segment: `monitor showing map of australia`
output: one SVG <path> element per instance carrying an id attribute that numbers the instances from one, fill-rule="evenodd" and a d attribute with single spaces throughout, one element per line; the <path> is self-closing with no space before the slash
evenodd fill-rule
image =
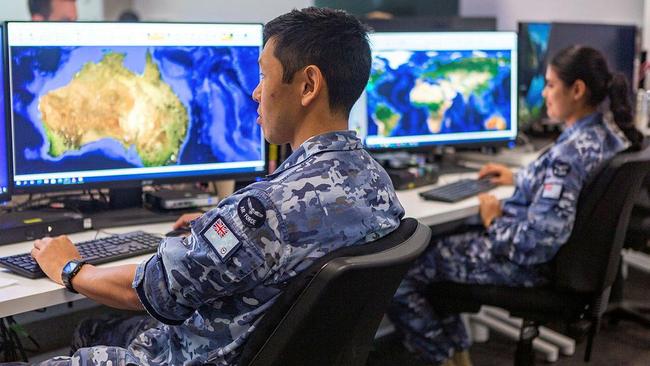
<path id="1" fill-rule="evenodd" d="M 60 23 L 55 24 L 9 23 L 9 33 L 13 135 L 16 185 L 24 187 L 49 184 L 67 184 L 225 175 L 261 171 L 264 167 L 264 145 L 260 127 L 256 124 L 257 106 L 251 95 L 259 80 L 258 60 L 261 42 L 261 25 Z"/>
<path id="2" fill-rule="evenodd" d="M 366 103 L 365 128 L 362 128 L 368 147 L 392 147 L 415 146 L 423 144 L 451 144 L 513 139 L 516 134 L 516 70 L 516 34 L 507 32 L 453 33 L 376 33 L 371 36 L 373 58 L 370 78 L 364 97 Z"/>

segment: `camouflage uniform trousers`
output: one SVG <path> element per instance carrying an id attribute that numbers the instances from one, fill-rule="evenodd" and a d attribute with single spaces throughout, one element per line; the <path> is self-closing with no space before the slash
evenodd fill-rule
<path id="1" fill-rule="evenodd" d="M 405 347 L 425 362 L 439 364 L 450 358 L 454 353 L 468 349 L 471 343 L 459 314 L 440 314 L 435 311 L 425 297 L 427 284 L 444 281 L 473 284 L 489 284 L 515 286 L 532 286 L 546 281 L 538 269 L 519 266 L 505 259 L 495 257 L 490 250 L 491 244 L 487 239 L 483 228 L 469 227 L 467 232 L 434 238 L 427 250 L 407 273 L 396 293 L 388 312 L 388 316 L 402 336 Z"/>
<path id="2" fill-rule="evenodd" d="M 89 366 L 116 366 L 139 365 L 139 361 L 128 348 L 130 344 L 138 335 L 147 330 L 159 326 L 159 322 L 148 315 L 136 316 L 114 316 L 110 316 L 89 318 L 81 321 L 74 333 L 70 352 L 71 356 L 60 356 L 41 362 L 38 366 L 66 366 L 70 365 Z M 13 363 L 12 365 L 26 365 L 23 363 Z"/>

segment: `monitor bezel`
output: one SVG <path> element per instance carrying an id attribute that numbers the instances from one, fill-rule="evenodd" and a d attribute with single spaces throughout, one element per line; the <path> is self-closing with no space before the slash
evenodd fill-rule
<path id="1" fill-rule="evenodd" d="M 9 83 L 8 71 L 9 71 L 8 63 L 9 61 L 8 50 L 5 43 L 8 42 L 5 22 L 0 22 L 0 31 L 1 35 L 0 39 L 3 44 L 0 44 L 2 51 L 2 57 L 0 61 L 2 63 L 1 71 L 5 77 L 1 86 L 3 89 L 2 97 L 4 102 L 4 123 L 6 143 L 4 147 L 7 161 L 7 192 L 4 193 L 0 192 L 0 203 L 10 201 L 13 191 L 13 168 L 12 127 L 10 110 Z"/>
<path id="2" fill-rule="evenodd" d="M 437 16 L 423 15 L 421 16 L 397 16 L 389 19 L 361 18 L 361 22 L 370 27 L 372 33 L 403 32 L 484 32 L 490 32 L 497 31 L 496 17 L 476 17 L 454 16 Z"/>
<path id="3" fill-rule="evenodd" d="M 15 173 L 12 169 L 14 162 L 13 155 L 11 155 L 10 182 L 14 193 L 28 194 L 35 193 L 44 193 L 96 189 L 129 188 L 139 188 L 143 186 L 225 180 L 253 180 L 267 175 L 269 166 L 268 151 L 268 142 L 263 138 L 262 142 L 264 166 L 262 170 L 256 171 L 202 174 L 189 175 L 180 177 L 157 177 L 147 178 L 137 177 L 120 180 L 110 180 L 98 182 L 88 182 L 73 184 L 52 184 L 21 186 L 15 186 Z M 145 24 L 167 24 L 174 25 L 178 24 L 199 25 L 259 25 L 263 31 L 264 24 L 259 22 L 190 22 L 146 21 L 133 23 L 114 21 L 63 21 L 59 22 L 47 22 L 58 24 L 107 24 L 124 25 Z M 6 58 L 5 73 L 8 77 L 5 83 L 7 88 L 7 99 L 11 100 L 9 56 L 10 52 L 8 41 L 9 25 L 13 23 L 33 23 L 28 21 L 6 21 L 3 37 L 5 41 Z M 6 110 L 8 126 L 13 127 L 13 105 L 9 105 Z M 10 139 L 7 147 L 12 153 L 14 149 L 13 131 L 8 134 Z M 264 45 L 260 44 L 260 54 Z"/>
<path id="4" fill-rule="evenodd" d="M 428 152 L 435 151 L 446 148 L 464 149 L 481 148 L 502 148 L 506 147 L 511 148 L 517 139 L 516 137 L 511 139 L 502 139 L 488 140 L 488 139 L 481 141 L 475 140 L 461 141 L 457 142 L 451 141 L 446 141 L 443 143 L 438 142 L 432 143 L 421 143 L 415 146 L 407 145 L 401 145 L 384 147 L 366 146 L 364 143 L 364 148 L 369 151 L 375 153 L 380 153 L 397 151 L 420 152 Z"/>
<path id="5" fill-rule="evenodd" d="M 635 38 L 633 64 L 640 58 L 640 48 L 639 39 L 641 32 L 638 26 L 632 23 L 605 23 L 557 21 L 521 20 L 517 22 L 518 42 L 518 49 L 520 60 L 525 57 L 521 47 L 523 38 L 521 37 L 522 31 L 532 25 L 545 25 L 550 27 L 549 31 L 547 49 L 544 55 L 543 63 L 547 67 L 554 55 L 552 51 L 558 52 L 562 47 L 554 47 L 553 38 L 553 30 L 557 31 L 557 27 L 569 26 L 602 27 L 608 27 L 619 30 L 623 28 L 635 31 Z M 523 74 L 522 62 L 519 62 L 518 89 L 518 96 L 517 100 L 518 108 L 519 133 L 524 135 L 543 138 L 557 137 L 561 131 L 559 121 L 554 121 L 548 116 L 545 103 L 543 103 L 540 115 L 536 118 L 523 119 L 521 104 L 524 89 L 530 86 L 522 83 L 523 78 L 519 77 Z M 638 89 L 638 72 L 636 72 L 636 66 L 632 65 L 631 74 L 624 73 L 629 84 L 629 89 L 630 97 L 632 99 Z M 608 60 L 608 65 L 611 71 L 617 71 L 609 61 L 611 55 L 598 47 L 596 47 Z M 583 44 L 589 45 L 591 42 L 589 40 Z"/>
<path id="6" fill-rule="evenodd" d="M 460 148 L 470 148 L 483 147 L 492 148 L 511 147 L 515 142 L 520 132 L 518 115 L 519 111 L 518 90 L 515 96 L 517 110 L 511 114 L 512 121 L 515 125 L 515 133 L 514 137 L 502 138 L 502 137 L 491 139 L 491 138 L 468 140 L 464 140 L 432 141 L 422 142 L 412 145 L 408 144 L 391 146 L 369 146 L 364 142 L 365 149 L 369 151 L 379 153 L 395 151 L 424 152 L 429 152 L 438 149 L 447 147 Z M 414 31 L 410 32 L 400 31 L 402 32 L 390 31 L 373 32 L 373 34 L 382 33 L 455 33 L 469 34 L 476 33 L 501 33 L 514 34 L 516 38 L 515 43 L 517 55 L 517 70 L 511 73 L 515 79 L 515 84 L 518 88 L 519 56 L 519 36 L 517 31 L 488 31 L 472 30 L 464 31 L 450 30 L 448 31 Z M 367 105 L 365 108 L 367 113 Z"/>

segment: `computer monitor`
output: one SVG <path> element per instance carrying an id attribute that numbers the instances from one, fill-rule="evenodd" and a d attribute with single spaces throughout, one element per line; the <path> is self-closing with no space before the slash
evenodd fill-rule
<path id="1" fill-rule="evenodd" d="M 370 79 L 365 92 L 353 109 L 350 120 L 351 126 L 364 139 L 367 149 L 390 149 L 417 148 L 430 145 L 506 144 L 516 138 L 517 132 L 516 113 L 517 37 L 515 32 L 468 32 L 414 33 L 371 33 L 372 63 Z"/>
<path id="2" fill-rule="evenodd" d="M 419 15 L 432 16 L 459 16 L 460 0 L 445 0 L 441 1 L 421 0 L 411 0 L 407 1 L 401 0 L 357 0 L 353 1 L 345 0 L 315 0 L 314 5 L 318 7 L 324 7 L 338 9 L 343 9 L 352 14 L 360 16 L 376 11 L 388 13 L 394 16 L 415 16 Z"/>
<path id="3" fill-rule="evenodd" d="M 124 187 L 170 182 L 258 176 L 265 172 L 265 146 L 260 126 L 256 124 L 258 104 L 250 97 L 259 81 L 258 60 L 262 43 L 262 24 L 134 23 L 45 23 L 7 22 L 10 78 L 12 134 L 15 170 L 13 175 L 16 191 L 31 192 L 59 190 L 68 188 Z"/>
<path id="4" fill-rule="evenodd" d="M 11 174 L 10 153 L 10 149 L 7 142 L 9 125 L 7 116 L 6 106 L 7 102 L 5 72 L 4 39 L 4 30 L 1 24 L 0 26 L 0 202 L 4 202 L 10 199 Z"/>
<path id="5" fill-rule="evenodd" d="M 589 46 L 601 51 L 607 60 L 609 69 L 623 73 L 627 77 L 630 84 L 630 93 L 632 93 L 635 79 L 634 74 L 634 66 L 637 53 L 637 27 L 632 25 L 589 24 L 573 23 L 530 23 L 520 22 L 518 26 L 519 32 L 520 67 L 519 82 L 519 115 L 520 129 L 525 132 L 534 134 L 544 132 L 544 125 L 554 126 L 555 122 L 548 120 L 542 95 L 547 64 L 556 53 L 567 47 L 578 44 Z"/>
<path id="6" fill-rule="evenodd" d="M 471 17 L 449 16 L 403 16 L 389 19 L 362 18 L 362 22 L 370 27 L 371 31 L 378 32 L 427 32 L 450 31 L 496 31 L 496 18 L 492 17 Z"/>

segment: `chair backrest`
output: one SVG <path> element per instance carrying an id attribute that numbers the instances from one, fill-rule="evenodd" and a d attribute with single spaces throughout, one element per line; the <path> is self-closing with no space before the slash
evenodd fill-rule
<path id="1" fill-rule="evenodd" d="M 244 365 L 364 365 L 375 334 L 384 313 L 405 273 L 415 260 L 428 246 L 431 235 L 430 229 L 411 218 L 403 219 L 398 229 L 381 239 L 364 245 L 343 248 L 330 253 L 315 262 L 303 272 L 289 282 L 287 287 L 259 322 L 244 347 L 239 364 Z"/>
<path id="2" fill-rule="evenodd" d="M 650 172 L 650 145 L 639 152 L 619 154 L 602 166 L 600 170 L 586 185 L 579 197 L 574 227 L 568 241 L 559 251 L 554 260 L 554 283 L 557 288 L 586 293 L 600 294 L 611 286 L 615 278 L 632 208 L 643 181 Z"/>

